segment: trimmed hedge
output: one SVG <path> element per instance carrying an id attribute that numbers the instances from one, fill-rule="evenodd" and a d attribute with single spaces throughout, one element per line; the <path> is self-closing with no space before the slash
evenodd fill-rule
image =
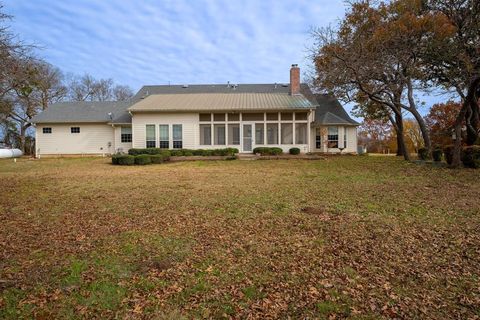
<path id="1" fill-rule="evenodd" d="M 449 145 L 444 147 L 443 151 L 445 158 L 446 162 L 450 165 L 452 164 L 453 160 L 453 155 L 454 147 L 453 145 Z"/>
<path id="2" fill-rule="evenodd" d="M 131 155 L 113 155 L 112 158 L 112 164 L 117 165 L 134 165 L 135 163 L 135 157 Z"/>
<path id="3" fill-rule="evenodd" d="M 435 162 L 440 162 L 442 159 L 443 153 L 442 149 L 438 148 L 437 148 L 432 151 L 432 157 Z"/>
<path id="4" fill-rule="evenodd" d="M 197 149 L 193 150 L 189 149 L 179 149 L 169 150 L 157 148 L 148 148 L 138 149 L 134 148 L 129 150 L 129 155 L 139 155 L 144 154 L 151 155 L 160 154 L 166 157 L 173 156 L 232 156 L 240 152 L 237 148 L 210 149 Z"/>
<path id="5" fill-rule="evenodd" d="M 480 168 L 480 146 L 477 146 L 473 145 L 475 146 L 470 146 L 462 148 L 462 153 L 461 160 L 465 167 L 472 168 Z"/>
<path id="6" fill-rule="evenodd" d="M 418 158 L 422 160 L 428 160 L 429 157 L 428 150 L 427 148 L 419 148 L 418 151 Z"/>
<path id="7" fill-rule="evenodd" d="M 296 155 L 300 154 L 300 149 L 298 148 L 291 148 L 290 147 L 289 152 L 291 155 Z"/>
<path id="8" fill-rule="evenodd" d="M 283 153 L 283 151 L 281 148 L 275 147 L 257 147 L 253 149 L 253 153 L 255 154 L 266 155 L 278 155 Z"/>
<path id="9" fill-rule="evenodd" d="M 166 157 L 164 155 L 160 154 L 156 154 L 154 155 L 150 155 L 151 163 L 156 164 L 160 164 L 166 161 Z"/>
<path id="10" fill-rule="evenodd" d="M 152 163 L 151 156 L 152 155 L 143 154 L 141 155 L 139 155 L 135 156 L 135 164 L 138 165 L 145 165 L 150 164 Z"/>

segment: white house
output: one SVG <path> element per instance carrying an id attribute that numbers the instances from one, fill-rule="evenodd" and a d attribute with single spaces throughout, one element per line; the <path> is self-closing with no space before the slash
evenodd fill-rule
<path id="1" fill-rule="evenodd" d="M 66 102 L 53 104 L 45 111 L 32 119 L 36 129 L 36 156 L 63 155 L 90 155 L 126 152 L 131 148 L 200 149 L 212 149 L 230 147 L 238 148 L 241 153 L 250 153 L 257 146 L 280 147 L 286 152 L 293 147 L 298 147 L 303 152 L 342 153 L 357 153 L 357 122 L 351 119 L 337 100 L 332 96 L 312 93 L 307 85 L 300 83 L 300 69 L 293 64 L 290 73 L 290 84 L 229 84 L 169 86 L 144 86 L 130 101 L 114 102 Z"/>

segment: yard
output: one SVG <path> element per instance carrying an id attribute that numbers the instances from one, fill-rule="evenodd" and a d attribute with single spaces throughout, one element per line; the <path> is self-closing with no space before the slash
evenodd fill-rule
<path id="1" fill-rule="evenodd" d="M 113 166 L 104 158 L 22 160 L 15 163 L 11 160 L 0 160 L 0 318 L 148 318 L 163 319 L 194 318 L 382 318 L 479 319 L 480 312 L 480 171 L 466 170 L 458 171 L 408 163 L 393 157 L 358 157 L 344 156 L 315 161 L 290 160 L 189 162 L 129 167 Z"/>

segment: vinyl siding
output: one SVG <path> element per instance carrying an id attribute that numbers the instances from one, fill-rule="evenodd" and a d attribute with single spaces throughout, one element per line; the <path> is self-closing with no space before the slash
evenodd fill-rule
<path id="1" fill-rule="evenodd" d="M 159 146 L 159 124 L 165 124 L 169 125 L 170 150 L 172 148 L 172 124 L 182 124 L 183 136 L 183 149 L 214 149 L 230 147 L 238 148 L 242 152 L 242 145 L 200 145 L 200 130 L 199 113 L 155 113 L 134 113 L 132 120 L 133 144 L 133 148 L 146 148 L 146 125 L 155 125 L 156 146 Z M 295 147 L 300 148 L 301 152 L 309 152 L 309 144 L 292 144 L 284 145 L 280 144 L 276 145 L 257 145 L 253 144 L 253 149 L 257 146 L 279 147 L 283 149 L 284 152 L 288 153 L 290 148 Z M 249 121 L 248 123 L 265 122 L 263 121 Z M 312 115 L 310 115 L 308 119 L 312 120 Z"/>
<path id="2" fill-rule="evenodd" d="M 132 148 L 132 143 L 122 143 L 121 140 L 121 126 L 115 126 L 114 129 L 114 137 L 115 141 L 114 144 L 115 148 L 115 152 L 128 152 L 128 150 Z"/>
<path id="3" fill-rule="evenodd" d="M 38 124 L 36 127 L 36 151 L 37 155 L 58 155 L 81 154 L 109 154 L 114 152 L 114 130 L 111 125 L 103 124 L 80 124 Z M 43 127 L 48 127 L 52 128 L 52 134 L 43 134 Z M 70 128 L 73 127 L 80 127 L 80 133 L 72 134 Z M 109 142 L 111 145 L 109 148 Z"/>
<path id="4" fill-rule="evenodd" d="M 357 128 L 353 126 L 338 126 L 339 130 L 339 146 L 342 147 L 344 143 L 343 136 L 345 129 L 347 133 L 347 147 L 341 153 L 357 153 Z M 318 152 L 339 153 L 341 149 L 333 148 L 329 148 L 328 150 L 316 149 L 316 128 L 311 128 L 311 136 L 310 140 L 311 146 L 311 150 L 314 152 Z"/>
<path id="5" fill-rule="evenodd" d="M 146 125 L 150 124 L 155 125 L 155 135 L 158 148 L 159 130 L 159 124 L 169 125 L 170 148 L 172 148 L 172 124 L 182 124 L 182 132 L 183 148 L 188 149 L 195 149 L 199 141 L 197 131 L 199 131 L 198 120 L 198 113 L 136 113 L 132 118 L 133 148 L 146 148 Z"/>

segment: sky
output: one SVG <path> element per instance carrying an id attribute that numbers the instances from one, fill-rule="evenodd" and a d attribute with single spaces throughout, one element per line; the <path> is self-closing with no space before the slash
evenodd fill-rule
<path id="1" fill-rule="evenodd" d="M 336 23 L 345 13 L 345 5 L 342 0 L 189 0 L 2 0 L 4 5 L 4 10 L 15 17 L 11 23 L 11 30 L 27 43 L 33 43 L 41 47 L 39 55 L 66 73 L 79 74 L 88 73 L 97 78 L 111 78 L 117 83 L 131 86 L 136 92 L 143 84 L 194 84 L 217 83 L 285 83 L 289 81 L 290 64 L 297 63 L 304 73 L 309 68 L 308 49 L 311 45 L 310 28 Z"/>

